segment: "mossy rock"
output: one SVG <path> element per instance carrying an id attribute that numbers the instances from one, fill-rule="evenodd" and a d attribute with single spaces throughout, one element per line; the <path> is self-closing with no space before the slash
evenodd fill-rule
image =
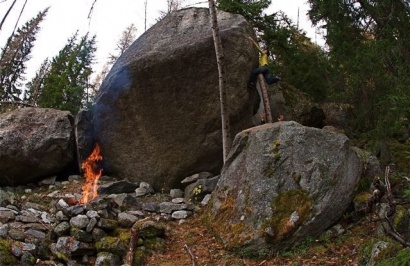
<path id="1" fill-rule="evenodd" d="M 112 253 L 120 256 L 121 257 L 125 255 L 127 251 L 127 244 L 126 244 L 119 239 L 121 238 L 108 236 L 103 238 L 100 241 L 96 242 L 95 246 L 98 252 L 102 252 L 104 251 Z"/>
<path id="2" fill-rule="evenodd" d="M 354 207 L 356 211 L 359 211 L 365 209 L 367 206 L 367 204 L 372 196 L 373 196 L 372 193 L 366 191 L 356 194 L 353 200 Z"/>
<path id="3" fill-rule="evenodd" d="M 132 230 L 137 230 L 140 238 L 147 239 L 159 237 L 163 237 L 165 234 L 165 227 L 163 224 L 154 222 L 154 221 L 144 219 L 144 220 L 137 221 L 133 226 Z"/>
<path id="4" fill-rule="evenodd" d="M 300 224 L 304 223 L 310 216 L 311 209 L 312 205 L 312 200 L 306 192 L 302 190 L 292 190 L 281 193 L 272 203 L 273 214 L 271 219 L 266 222 L 264 228 L 265 229 L 269 227 L 273 230 L 273 237 L 266 235 L 267 241 L 272 242 L 278 242 L 284 239 L 289 235 L 296 231 Z M 294 216 L 297 215 L 297 219 L 293 222 L 291 221 L 290 217 Z"/>
<path id="5" fill-rule="evenodd" d="M 406 249 L 401 249 L 401 250 L 396 253 L 398 254 L 393 255 L 390 257 L 382 260 L 377 263 L 377 266 L 393 266 L 391 265 L 398 266 L 410 266 L 410 248 L 404 248 Z"/>

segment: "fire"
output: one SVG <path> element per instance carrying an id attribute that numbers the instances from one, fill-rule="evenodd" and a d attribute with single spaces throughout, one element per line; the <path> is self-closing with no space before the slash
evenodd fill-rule
<path id="1" fill-rule="evenodd" d="M 97 197 L 98 196 L 97 189 L 98 181 L 102 174 L 102 169 L 98 168 L 97 162 L 102 160 L 102 156 L 100 154 L 100 146 L 96 143 L 94 149 L 91 154 L 82 164 L 82 168 L 84 172 L 86 180 L 82 188 L 82 198 L 80 199 L 80 203 L 84 204 Z"/>

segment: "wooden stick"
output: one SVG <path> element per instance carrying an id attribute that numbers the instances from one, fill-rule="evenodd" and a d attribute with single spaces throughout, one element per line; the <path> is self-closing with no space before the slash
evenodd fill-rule
<path id="1" fill-rule="evenodd" d="M 382 222 L 382 225 L 387 234 L 389 235 L 397 241 L 404 247 L 410 247 L 410 243 L 406 241 L 404 237 L 402 236 L 394 229 L 393 222 L 396 212 L 396 202 L 393 194 L 391 190 L 390 180 L 389 179 L 390 168 L 388 165 L 385 170 L 385 177 L 386 191 L 388 202 L 389 209 L 387 213 L 384 214 L 384 218 L 385 222 Z"/>
<path id="2" fill-rule="evenodd" d="M 194 255 L 190 248 L 186 245 L 188 244 L 185 244 L 184 247 L 185 250 L 187 251 L 191 258 L 192 262 L 192 266 L 196 266 L 196 260 Z"/>
<path id="3" fill-rule="evenodd" d="M 138 238 L 139 234 L 139 229 L 137 228 L 131 230 L 132 234 L 132 236 L 130 240 L 129 249 L 126 256 L 126 261 L 125 261 L 127 265 L 132 265 L 132 264 L 134 257 L 134 250 L 137 243 Z"/>
<path id="4" fill-rule="evenodd" d="M 266 118 L 266 123 L 273 123 L 272 113 L 271 111 L 269 97 L 267 90 L 267 85 L 264 78 L 262 74 L 259 74 L 258 77 L 259 83 L 263 101 Z"/>

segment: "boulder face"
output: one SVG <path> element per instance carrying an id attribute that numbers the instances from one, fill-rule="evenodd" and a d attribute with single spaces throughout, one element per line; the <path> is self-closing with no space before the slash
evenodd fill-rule
<path id="1" fill-rule="evenodd" d="M 35 108 L 21 108 L 8 113 L 0 114 L 0 186 L 25 184 L 36 181 L 43 177 L 59 173 L 72 163 L 75 157 L 75 150 L 73 128 L 73 116 L 67 111 L 60 111 L 51 109 Z"/>
<path id="2" fill-rule="evenodd" d="M 152 184 L 155 189 L 168 189 L 180 186 L 180 181 L 187 176 L 201 171 L 219 172 L 222 166 L 222 142 L 218 79 L 218 72 L 208 8 L 190 8 L 177 11 L 168 15 L 151 28 L 132 44 L 118 60 L 102 83 L 93 111 L 96 140 L 100 145 L 103 158 L 103 168 L 105 173 L 134 181 L 144 181 Z M 258 54 L 246 37 L 254 34 L 253 29 L 242 16 L 218 11 L 219 27 L 225 58 L 227 102 L 228 102 L 232 137 L 241 130 L 250 127 L 255 92 L 249 92 L 246 87 L 248 75 L 257 62 Z"/>
<path id="3" fill-rule="evenodd" d="M 223 169 L 216 189 L 213 193 L 210 206 L 207 210 L 205 216 L 213 230 L 227 247 L 244 255 L 270 256 L 278 251 L 285 250 L 299 244 L 308 237 L 315 237 L 341 218 L 350 203 L 362 170 L 361 162 L 349 144 L 349 139 L 344 135 L 309 127 L 305 127 L 295 122 L 278 122 L 273 124 L 267 124 L 246 130 L 238 134 Z"/>

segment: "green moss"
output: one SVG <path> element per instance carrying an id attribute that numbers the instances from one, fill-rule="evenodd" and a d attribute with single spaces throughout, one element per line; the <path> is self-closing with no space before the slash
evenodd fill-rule
<path id="1" fill-rule="evenodd" d="M 223 196 L 223 203 L 218 210 L 218 212 L 216 215 L 212 213 L 212 203 L 207 206 L 208 209 L 203 216 L 203 220 L 205 225 L 208 229 L 219 241 L 225 245 L 225 248 L 234 252 L 238 250 L 243 249 L 252 238 L 252 229 L 250 228 L 244 223 L 237 218 L 238 214 L 238 211 L 235 207 L 235 198 L 231 195 L 236 193 L 230 192 L 227 196 Z"/>
<path id="2" fill-rule="evenodd" d="M 408 234 L 409 232 L 409 220 L 410 214 L 408 210 L 404 207 L 400 205 L 399 204 L 396 208 L 396 214 L 393 222 L 394 228 L 398 233 L 403 234 Z"/>
<path id="3" fill-rule="evenodd" d="M 381 252 L 377 258 L 377 266 L 392 266 L 390 265 L 399 266 L 409 266 L 410 264 L 410 249 L 408 248 L 403 249 L 403 248 L 397 245 L 390 245 L 393 247 L 389 247 L 381 251 Z"/>
<path id="4" fill-rule="evenodd" d="M 125 243 L 129 243 L 130 240 L 132 236 L 131 231 L 129 229 L 125 229 L 119 228 L 116 230 L 116 233 L 121 242 Z"/>
<path id="5" fill-rule="evenodd" d="M 299 185 L 301 180 L 301 174 L 293 173 L 293 178 L 296 184 Z"/>
<path id="6" fill-rule="evenodd" d="M 10 244 L 7 240 L 3 239 L 0 239 L 0 265 L 18 265 L 18 261 L 16 259 L 12 254 Z"/>
<path id="7" fill-rule="evenodd" d="M 145 247 L 138 247 L 134 252 L 134 257 L 133 259 L 132 266 L 143 266 L 144 264 L 145 257 L 144 255 L 146 252 Z"/>
<path id="8" fill-rule="evenodd" d="M 273 177 L 277 169 L 285 160 L 286 159 L 282 159 L 282 158 L 279 147 L 280 147 L 280 140 L 274 140 L 272 143 L 272 147 L 271 149 L 273 161 L 271 164 L 268 164 L 268 168 L 265 171 L 264 175 L 268 177 Z"/>
<path id="9" fill-rule="evenodd" d="M 164 252 L 166 249 L 166 243 L 164 239 L 162 238 L 151 238 L 153 239 L 148 239 L 144 241 L 144 246 L 145 246 L 147 250 L 151 251 L 155 251 Z"/>
<path id="10" fill-rule="evenodd" d="M 265 234 L 267 241 L 272 243 L 279 242 L 296 231 L 299 227 L 301 225 L 310 217 L 311 213 L 312 201 L 306 191 L 302 190 L 291 190 L 282 193 L 275 198 L 272 203 L 272 211 L 273 209 L 272 217 L 264 223 L 262 227 L 263 233 L 267 229 L 273 230 L 273 236 Z M 290 219 L 293 213 L 297 214 L 298 218 L 292 222 Z"/>
<path id="11" fill-rule="evenodd" d="M 56 252 L 56 254 L 55 254 L 58 259 L 65 261 L 69 261 L 69 257 L 65 254 L 61 252 Z"/>

